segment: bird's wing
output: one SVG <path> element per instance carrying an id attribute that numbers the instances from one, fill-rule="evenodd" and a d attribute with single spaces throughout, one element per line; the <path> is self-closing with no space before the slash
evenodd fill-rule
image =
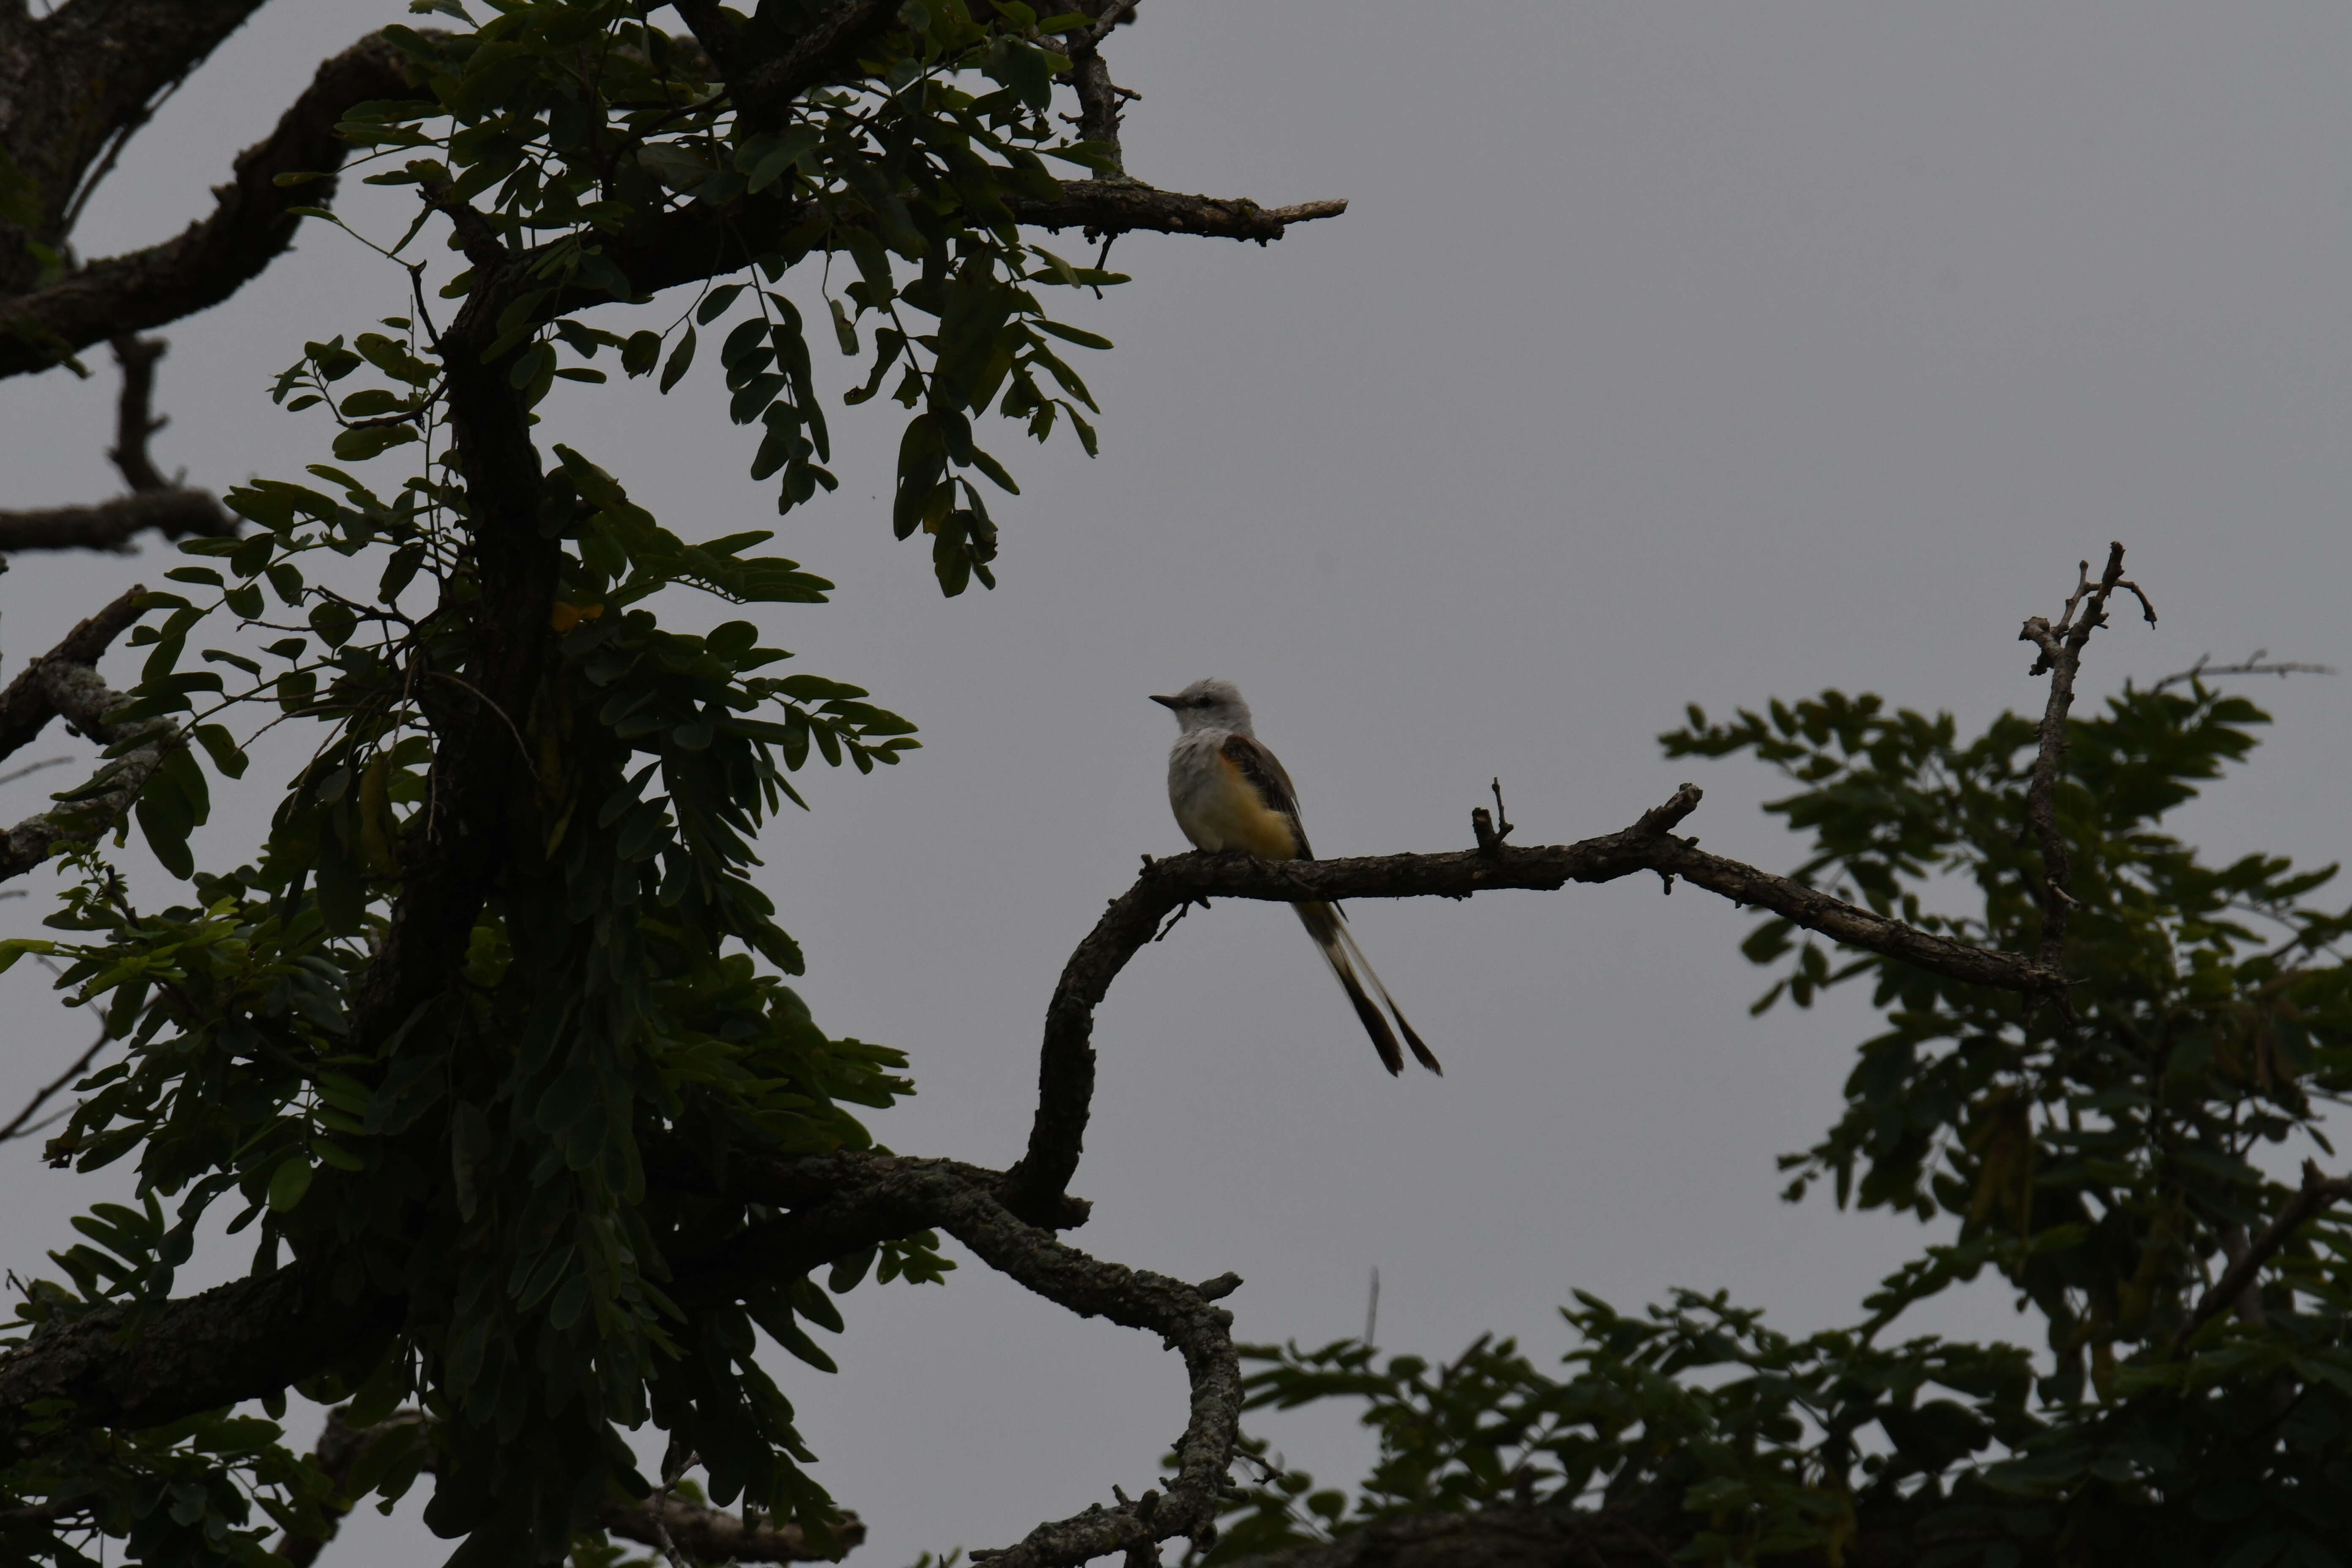
<path id="1" fill-rule="evenodd" d="M 1314 858 L 1299 819 L 1294 784 L 1275 755 L 1253 736 L 1236 733 L 1227 737 L 1221 750 L 1222 756 L 1255 789 L 1267 808 L 1289 819 L 1297 845 L 1297 858 Z"/>

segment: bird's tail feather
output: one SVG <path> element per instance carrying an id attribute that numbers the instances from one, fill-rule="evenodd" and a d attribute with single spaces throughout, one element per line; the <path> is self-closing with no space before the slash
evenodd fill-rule
<path id="1" fill-rule="evenodd" d="M 1351 930 L 1341 918 L 1338 921 L 1339 932 L 1360 973 L 1385 1006 L 1417 1061 L 1431 1073 L 1442 1076 L 1444 1070 L 1437 1059 L 1401 1012 L 1354 937 Z"/>
<path id="2" fill-rule="evenodd" d="M 1392 1016 L 1418 1062 L 1441 1077 L 1443 1070 L 1433 1055 L 1398 1010 L 1335 907 L 1328 903 L 1302 903 L 1296 906 L 1301 921 L 1316 942 L 1348 996 L 1387 1069 L 1394 1076 L 1402 1071 L 1403 1054 L 1388 1017 Z M 1366 991 L 1367 982 L 1387 1009 L 1387 1016 Z"/>

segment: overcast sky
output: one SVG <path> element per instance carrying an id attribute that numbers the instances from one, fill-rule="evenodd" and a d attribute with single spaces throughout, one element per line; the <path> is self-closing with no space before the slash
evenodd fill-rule
<path id="1" fill-rule="evenodd" d="M 1492 774 L 1529 843 L 1612 832 L 1696 775 L 1707 847 L 1782 868 L 1800 847 L 1754 808 L 1772 786 L 1752 765 L 1665 763 L 1654 741 L 1695 700 L 1715 710 L 1834 685 L 1979 721 L 2042 700 L 2015 628 L 2062 602 L 2078 560 L 2121 538 L 2163 625 L 2120 624 L 2090 647 L 2084 699 L 2218 653 L 2352 663 L 2346 622 L 2351 16 L 2336 5 L 1495 4 L 1439 13 L 1387 0 L 1156 0 L 1115 42 L 1132 172 L 1165 186 L 1280 204 L 1344 195 L 1350 211 L 1265 247 L 1137 236 L 1113 252 L 1137 281 L 1071 313 L 1119 345 L 1083 366 L 1105 407 L 1100 459 L 998 437 L 1026 492 L 1003 506 L 1002 588 L 940 602 L 922 549 L 888 537 L 893 404 L 835 416 L 842 492 L 782 521 L 781 548 L 841 584 L 833 605 L 761 611 L 771 639 L 919 721 L 926 748 L 895 772 L 810 780 L 813 811 L 769 831 L 763 879 L 810 955 L 805 992 L 826 1027 L 910 1050 L 921 1095 L 874 1122 L 890 1146 L 1003 1165 L 1026 1137 L 1042 1008 L 1065 957 L 1146 854 L 1183 848 L 1162 793 L 1169 717 L 1144 699 L 1207 674 L 1237 681 L 1292 774 L 1325 855 L 1459 847 Z M 1317 1342 L 1362 1329 L 1368 1271 L 1381 1269 L 1382 1343 L 1444 1354 L 1487 1328 L 1565 1350 L 1553 1308 L 1579 1288 L 1632 1307 L 1679 1285 L 1727 1289 L 1794 1331 L 1850 1321 L 1870 1283 L 1927 1237 L 1910 1224 L 1779 1204 L 1772 1159 L 1825 1127 L 1866 1012 L 1847 1003 L 1753 1021 L 1738 913 L 1696 889 L 1611 887 L 1356 908 L 1360 936 L 1448 1073 L 1389 1079 L 1286 910 L 1221 904 L 1139 956 L 1104 1007 L 1082 1247 L 1186 1279 L 1238 1271 L 1237 1332 Z M 1073 1320 L 968 1262 L 947 1287 L 861 1291 L 831 1380 L 775 1356 L 828 1486 L 874 1530 L 853 1561 L 895 1568 L 925 1549 L 995 1545 L 1150 1477 L 1185 1411 L 1181 1367 L 1142 1334 Z M 400 310 L 399 277 L 316 225 L 259 284 L 168 333 L 157 459 L 215 488 L 320 459 L 327 432 L 268 404 L 267 380 L 301 344 Z M 402 9 L 357 0 L 279 0 L 166 105 L 91 207 L 79 240 L 95 256 L 173 233 L 326 56 Z M 566 390 L 550 419 L 681 532 L 700 537 L 776 521 L 709 365 L 665 402 L 645 384 Z M 2210 849 L 2341 858 L 2348 686 L 2320 678 L 2256 690 L 2281 721 L 2250 770 L 2183 815 Z M 23 506 L 108 495 L 109 374 L 0 382 L 0 501 Z M 124 586 L 172 563 L 170 560 L 23 558 L 0 584 L 0 639 L 13 666 Z M 5 1149 L 0 1260 L 26 1275 L 113 1179 L 55 1175 L 22 1143 Z M 12 1025 L 0 1099 L 29 1093 L 86 1042 L 25 964 L 0 989 Z M 437 1562 L 412 1503 L 389 1524 L 364 1514 L 324 1561 L 370 1568 Z M 1318 1475 L 1352 1480 L 1364 1447 L 1332 1418 L 1262 1426 Z M 265 763 L 198 841 L 218 864 L 244 857 L 275 803 Z M 1990 1293 L 1927 1326 L 2033 1335 Z M 0 816 L 29 813 L 61 773 L 6 786 Z M 394 234 L 406 215 L 373 192 L 349 208 Z M 219 1247 L 183 1277 L 228 1278 L 246 1252 Z"/>

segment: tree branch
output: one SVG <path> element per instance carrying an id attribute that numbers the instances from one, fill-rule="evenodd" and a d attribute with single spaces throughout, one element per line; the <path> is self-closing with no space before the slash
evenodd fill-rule
<path id="1" fill-rule="evenodd" d="M 738 77 L 730 73 L 730 93 L 740 110 L 754 120 L 772 119 L 802 92 L 836 79 L 855 65 L 856 50 L 886 29 L 896 19 L 903 0 L 846 0 L 817 18 L 788 48 Z"/>
<path id="2" fill-rule="evenodd" d="M 2301 1185 L 2266 1228 L 2232 1259 L 2220 1279 L 2201 1296 L 2170 1343 L 2177 1355 L 2208 1321 L 2236 1305 L 2252 1289 L 2264 1265 L 2284 1247 L 2300 1227 L 2337 1203 L 2352 1197 L 2352 1178 L 2328 1178 L 2309 1160 L 2303 1166 Z"/>
<path id="3" fill-rule="evenodd" d="M 28 1135 L 55 1120 L 55 1115 L 38 1123 L 32 1123 L 31 1119 L 52 1097 L 79 1079 L 110 1041 L 111 1036 L 102 1030 L 96 1040 L 61 1074 L 37 1092 L 24 1107 L 0 1129 L 0 1142 Z"/>
<path id="4" fill-rule="evenodd" d="M 236 524 L 214 497 L 201 490 L 175 489 L 157 492 L 131 494 L 96 504 L 0 512 L 0 553 L 36 551 L 86 550 L 128 553 L 133 538 L 152 529 L 173 540 L 185 535 L 225 536 L 233 531 Z"/>
<path id="5" fill-rule="evenodd" d="M 91 616 L 78 624 L 53 649 L 30 664 L 0 691 L 0 759 L 8 756 L 32 742 L 58 711 L 42 672 L 48 665 L 92 667 L 119 636 L 135 623 L 143 610 L 144 585 L 136 584 Z"/>
<path id="6" fill-rule="evenodd" d="M 2027 798 L 2028 819 L 2042 857 L 2042 880 L 2038 893 L 2043 918 L 2038 956 L 2042 964 L 2055 969 L 2061 961 L 2068 910 L 2076 904 L 2070 892 L 2071 870 L 2064 839 L 2054 815 L 2055 779 L 2065 747 L 2065 729 L 2083 650 L 2094 630 L 2107 624 L 2105 610 L 2110 596 L 2120 588 L 2137 597 L 2148 626 L 2156 625 L 2157 615 L 2139 586 L 2122 578 L 2124 545 L 2113 542 L 2103 574 L 2095 585 L 2088 577 L 2088 561 L 2080 563 L 2077 585 L 2055 625 L 2040 616 L 2027 618 L 2018 639 L 2032 643 L 2040 650 L 2029 675 L 2050 674 L 2050 691 L 2038 731 L 2038 752 Z"/>
<path id="7" fill-rule="evenodd" d="M 237 522 L 212 495 L 163 478 L 148 451 L 148 438 L 169 422 L 152 414 L 155 363 L 168 349 L 163 342 L 123 334 L 112 338 L 112 348 L 122 372 L 116 444 L 108 453 L 133 493 L 100 505 L 0 512 L 0 552 L 75 548 L 129 552 L 131 538 L 151 527 L 173 540 L 186 534 L 222 538 L 235 534 Z"/>
<path id="8" fill-rule="evenodd" d="M 995 1191 L 1006 1179 L 1003 1173 L 954 1162 L 854 1151 L 791 1160 L 733 1160 L 725 1190 L 732 1195 L 792 1211 L 771 1220 L 753 1224 L 709 1251 L 677 1262 L 669 1294 L 685 1306 L 736 1298 L 753 1285 L 794 1278 L 877 1245 L 939 1226 L 937 1202 L 943 1183 L 975 1191 Z M 648 1149 L 648 1176 L 672 1188 L 699 1189 L 704 1185 L 677 1150 Z M 1048 1229 L 1074 1228 L 1086 1223 L 1091 1205 L 1065 1194 L 1046 1216 Z"/>
<path id="9" fill-rule="evenodd" d="M 136 585 L 95 616 L 77 626 L 49 654 L 32 663 L 0 693 L 0 758 L 33 741 L 51 717 L 61 717 L 80 732 L 119 752 L 81 788 L 62 798 L 58 805 L 19 823 L 0 839 L 0 881 L 22 875 L 45 862 L 58 841 L 95 837 L 121 822 L 169 749 L 182 742 L 176 724 L 161 717 L 121 728 L 110 723 L 108 714 L 124 700 L 104 684 L 91 665 L 113 639 L 139 616 L 145 590 Z"/>
<path id="10" fill-rule="evenodd" d="M 155 106 L 257 7 L 261 0 L 69 0 L 37 21 L 24 18 L 21 0 L 12 0 L 20 19 L 0 31 L 0 142 L 22 180 L 29 211 L 20 211 L 21 235 L 61 253 L 89 191 L 106 175 L 124 142 L 144 123 Z M 0 247 L 0 294 L 23 289 L 45 258 L 13 237 Z"/>
<path id="11" fill-rule="evenodd" d="M 183 742 L 176 725 L 170 719 L 151 719 L 118 730 L 106 724 L 103 715 L 124 700 L 85 667 L 50 666 L 43 670 L 57 711 L 80 731 L 119 752 L 84 786 L 60 798 L 58 806 L 16 824 L 0 842 L 0 881 L 23 875 L 44 864 L 59 843 L 92 840 L 115 827 L 126 816 L 167 752 Z"/>
<path id="12" fill-rule="evenodd" d="M 2284 679 L 2294 674 L 2338 674 L 2336 667 L 2310 662 L 2268 661 L 2269 649 L 2258 648 L 2245 659 L 2233 664 L 2212 665 L 2210 653 L 2202 654 L 2189 668 L 2167 675 L 2147 688 L 2152 694 L 2177 685 L 2200 681 L 2212 677 L 2248 675 L 2269 675 Z"/>
<path id="13" fill-rule="evenodd" d="M 1500 889 L 1554 890 L 1570 882 L 1607 882 L 1644 869 L 1679 878 L 1739 903 L 1765 908 L 1809 930 L 1956 980 L 2035 995 L 2063 992 L 2063 973 L 2037 959 L 1969 946 L 1846 902 L 1797 881 L 1702 851 L 1670 831 L 1696 808 L 1703 792 L 1688 784 L 1621 832 L 1565 846 L 1519 847 L 1502 843 L 1454 853 L 1395 855 L 1337 860 L 1266 861 L 1241 853 L 1193 853 L 1148 862 L 1134 886 L 1114 902 L 1070 957 L 1048 1005 L 1039 1073 L 1039 1103 L 1027 1152 L 1007 1179 L 1006 1205 L 1027 1218 L 1058 1197 L 1077 1167 L 1094 1082 L 1093 1016 L 1113 980 L 1174 909 L 1215 897 L 1293 901 L 1440 896 L 1457 899 Z"/>
<path id="14" fill-rule="evenodd" d="M 110 336 L 158 327 L 225 300 L 289 246 L 299 221 L 289 207 L 327 203 L 349 146 L 332 134 L 344 111 L 362 100 L 402 96 L 410 90 L 404 56 L 380 38 L 370 37 L 321 65 L 312 82 L 283 116 L 272 135 L 236 158 L 232 183 L 217 188 L 215 212 L 164 244 L 92 263 L 56 282 L 0 303 L 0 376 L 42 371 Z M 279 188 L 277 174 L 320 172 L 331 177 L 304 185 Z"/>
<path id="15" fill-rule="evenodd" d="M 1150 1490 L 1112 1510 L 1099 1508 L 1039 1526 L 1011 1549 L 971 1552 L 995 1568 L 1072 1568 L 1093 1558 L 1182 1536 L 1204 1548 L 1211 1543 L 1237 1438 L 1243 1388 L 1231 1333 L 1232 1314 L 1213 1303 L 1241 1284 L 1231 1274 L 1198 1286 L 1098 1260 L 1017 1219 L 990 1191 L 960 1183 L 939 1194 L 939 1223 L 992 1268 L 1081 1317 L 1097 1317 L 1156 1333 L 1184 1360 L 1191 1392 L 1190 1416 L 1175 1448 L 1179 1472 L 1164 1495 Z"/>
<path id="16" fill-rule="evenodd" d="M 653 1546 L 665 1532 L 672 1544 L 697 1561 L 770 1563 L 827 1561 L 828 1555 L 814 1551 L 798 1523 L 745 1519 L 672 1496 L 634 1504 L 612 1499 L 602 1505 L 595 1523 L 610 1535 Z M 387 1437 L 428 1443 L 437 1422 L 421 1410 L 402 1410 L 375 1426 L 355 1428 L 348 1424 L 344 1408 L 331 1410 L 310 1461 L 331 1478 L 337 1493 L 329 1506 L 326 1534 L 320 1536 L 282 1535 L 274 1553 L 293 1568 L 311 1568 L 359 1500 L 350 1492 L 356 1475 L 375 1445 Z M 835 1557 L 864 1542 L 866 1528 L 855 1514 L 844 1513 L 834 1521 Z M 437 1458 L 428 1445 L 422 1468 L 438 1474 Z"/>
<path id="17" fill-rule="evenodd" d="M 272 1274 L 251 1276 L 192 1296 L 138 1308 L 110 1306 L 37 1332 L 28 1343 L 0 1356 L 0 1453 L 16 1457 L 31 1452 L 54 1433 L 61 1415 L 71 1426 L 145 1428 L 270 1394 L 351 1360 L 363 1364 L 398 1321 L 398 1298 L 368 1296 L 349 1303 L 334 1299 L 326 1271 L 299 1262 Z M 58 1400 L 70 1402 L 68 1411 L 26 1408 Z"/>
<path id="18" fill-rule="evenodd" d="M 1062 197 L 1054 201 L 1011 199 L 1006 204 L 1022 224 L 1050 229 L 1080 228 L 1097 236 L 1142 231 L 1249 240 L 1264 244 L 1284 237 L 1289 226 L 1339 216 L 1347 210 L 1348 201 L 1339 198 L 1267 209 L 1246 198 L 1218 198 L 1164 191 L 1140 183 L 1112 181 L 1064 182 Z"/>

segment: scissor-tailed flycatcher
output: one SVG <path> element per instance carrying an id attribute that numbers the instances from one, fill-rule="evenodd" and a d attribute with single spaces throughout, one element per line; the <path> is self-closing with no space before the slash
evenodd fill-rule
<path id="1" fill-rule="evenodd" d="M 1174 711 L 1181 733 L 1170 756 L 1169 785 L 1171 806 L 1181 828 L 1197 847 L 1213 851 L 1241 849 L 1267 859 L 1314 858 L 1298 816 L 1295 788 L 1278 760 L 1254 734 L 1250 711 L 1233 684 L 1204 679 L 1175 695 L 1150 699 Z M 1419 1062 L 1434 1074 L 1444 1069 L 1398 1010 L 1352 936 L 1337 905 L 1326 902 L 1302 902 L 1293 906 L 1348 994 L 1389 1072 L 1398 1074 L 1402 1067 L 1399 1031 Z M 1387 1016 L 1367 994 L 1366 983 L 1387 1008 Z"/>

